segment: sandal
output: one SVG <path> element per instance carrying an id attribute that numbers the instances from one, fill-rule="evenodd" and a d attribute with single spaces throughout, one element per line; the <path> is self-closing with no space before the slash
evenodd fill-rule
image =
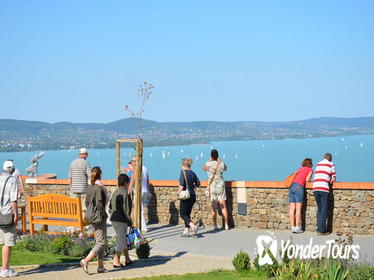
<path id="1" fill-rule="evenodd" d="M 123 269 L 125 266 L 121 263 L 118 265 L 114 265 L 113 263 L 113 268 L 118 269 Z"/>
<path id="2" fill-rule="evenodd" d="M 97 273 L 106 273 L 107 271 L 108 270 L 104 268 L 103 269 L 99 269 L 98 268 Z"/>
<path id="3" fill-rule="evenodd" d="M 133 264 L 135 262 L 132 260 L 125 262 L 125 265 L 128 266 Z"/>
<path id="4" fill-rule="evenodd" d="M 88 268 L 88 264 L 84 262 L 84 260 L 83 258 L 80 262 L 80 265 L 81 267 L 84 271 L 85 272 L 88 274 L 89 274 Z"/>

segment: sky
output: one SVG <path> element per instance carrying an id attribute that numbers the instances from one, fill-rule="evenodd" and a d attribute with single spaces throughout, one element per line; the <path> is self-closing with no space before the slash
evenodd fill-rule
<path id="1" fill-rule="evenodd" d="M 141 106 L 136 89 L 144 80 L 154 84 L 153 92 L 145 107 L 144 118 L 159 121 L 286 121 L 329 116 L 338 117 L 374 116 L 374 0 L 298 1 L 234 1 L 173 1 L 169 0 L 115 1 L 73 0 L 56 1 L 18 0 L 12 1 L 0 0 L 0 119 L 17 119 L 53 122 L 63 121 L 80 122 L 109 122 L 130 116 L 123 106 L 127 105 L 135 112 Z"/>

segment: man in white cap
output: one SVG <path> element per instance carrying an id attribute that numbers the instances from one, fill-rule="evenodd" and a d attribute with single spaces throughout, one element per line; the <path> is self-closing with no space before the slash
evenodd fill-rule
<path id="1" fill-rule="evenodd" d="M 84 201 L 87 190 L 89 179 L 90 181 L 91 170 L 90 166 L 87 160 L 88 154 L 87 150 L 85 148 L 81 148 L 79 152 L 79 157 L 72 161 L 69 171 L 69 178 L 70 192 L 72 197 L 81 197 L 83 208 L 85 206 Z"/>
<path id="2" fill-rule="evenodd" d="M 9 262 L 11 254 L 12 247 L 16 245 L 16 236 L 17 212 L 18 184 L 12 174 L 15 168 L 13 162 L 8 160 L 4 162 L 3 167 L 3 173 L 0 177 L 0 209 L 1 217 L 7 216 L 13 214 L 13 223 L 9 225 L 5 225 L 0 226 L 0 244 L 3 245 L 2 250 L 2 268 L 0 272 L 0 277 L 13 277 L 18 275 L 15 270 L 9 268 Z"/>

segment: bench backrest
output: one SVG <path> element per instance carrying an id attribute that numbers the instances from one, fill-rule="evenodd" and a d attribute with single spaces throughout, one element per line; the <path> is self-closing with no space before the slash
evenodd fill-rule
<path id="1" fill-rule="evenodd" d="M 44 194 L 36 196 L 28 196 L 28 207 L 29 215 L 36 217 L 60 218 L 69 219 L 76 219 L 80 220 L 82 216 L 82 209 L 81 202 L 80 198 L 72 198 L 64 195 L 56 194 Z"/>

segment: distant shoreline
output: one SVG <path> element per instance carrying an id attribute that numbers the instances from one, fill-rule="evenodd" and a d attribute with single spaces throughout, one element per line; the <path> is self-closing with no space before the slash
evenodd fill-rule
<path id="1" fill-rule="evenodd" d="M 176 143 L 165 141 L 168 143 L 159 143 L 153 144 L 148 142 L 144 140 L 144 148 L 160 147 L 179 146 L 207 145 L 209 145 L 215 142 L 231 142 L 254 141 L 269 141 L 292 140 L 305 140 L 310 139 L 333 138 L 345 137 L 356 136 L 360 136 L 358 135 L 367 136 L 374 135 L 374 133 L 363 134 L 359 134 L 349 134 L 333 135 L 329 136 L 327 135 L 307 137 L 280 137 L 275 139 L 263 138 L 257 139 L 259 138 L 253 139 L 213 139 L 209 141 L 202 141 L 192 142 L 188 141 L 184 142 L 174 142 Z M 63 148 L 59 149 L 37 149 L 15 150 L 7 150 L 9 151 L 0 150 L 0 153 L 10 153 L 27 152 L 50 151 L 72 151 L 77 150 L 80 148 L 78 147 L 72 149 L 67 149 Z M 111 149 L 115 149 L 115 141 L 112 145 L 104 146 L 106 147 L 100 146 L 83 146 L 89 149 L 102 150 Z M 129 144 L 127 145 L 122 143 L 123 147 L 127 147 L 136 146 Z"/>

